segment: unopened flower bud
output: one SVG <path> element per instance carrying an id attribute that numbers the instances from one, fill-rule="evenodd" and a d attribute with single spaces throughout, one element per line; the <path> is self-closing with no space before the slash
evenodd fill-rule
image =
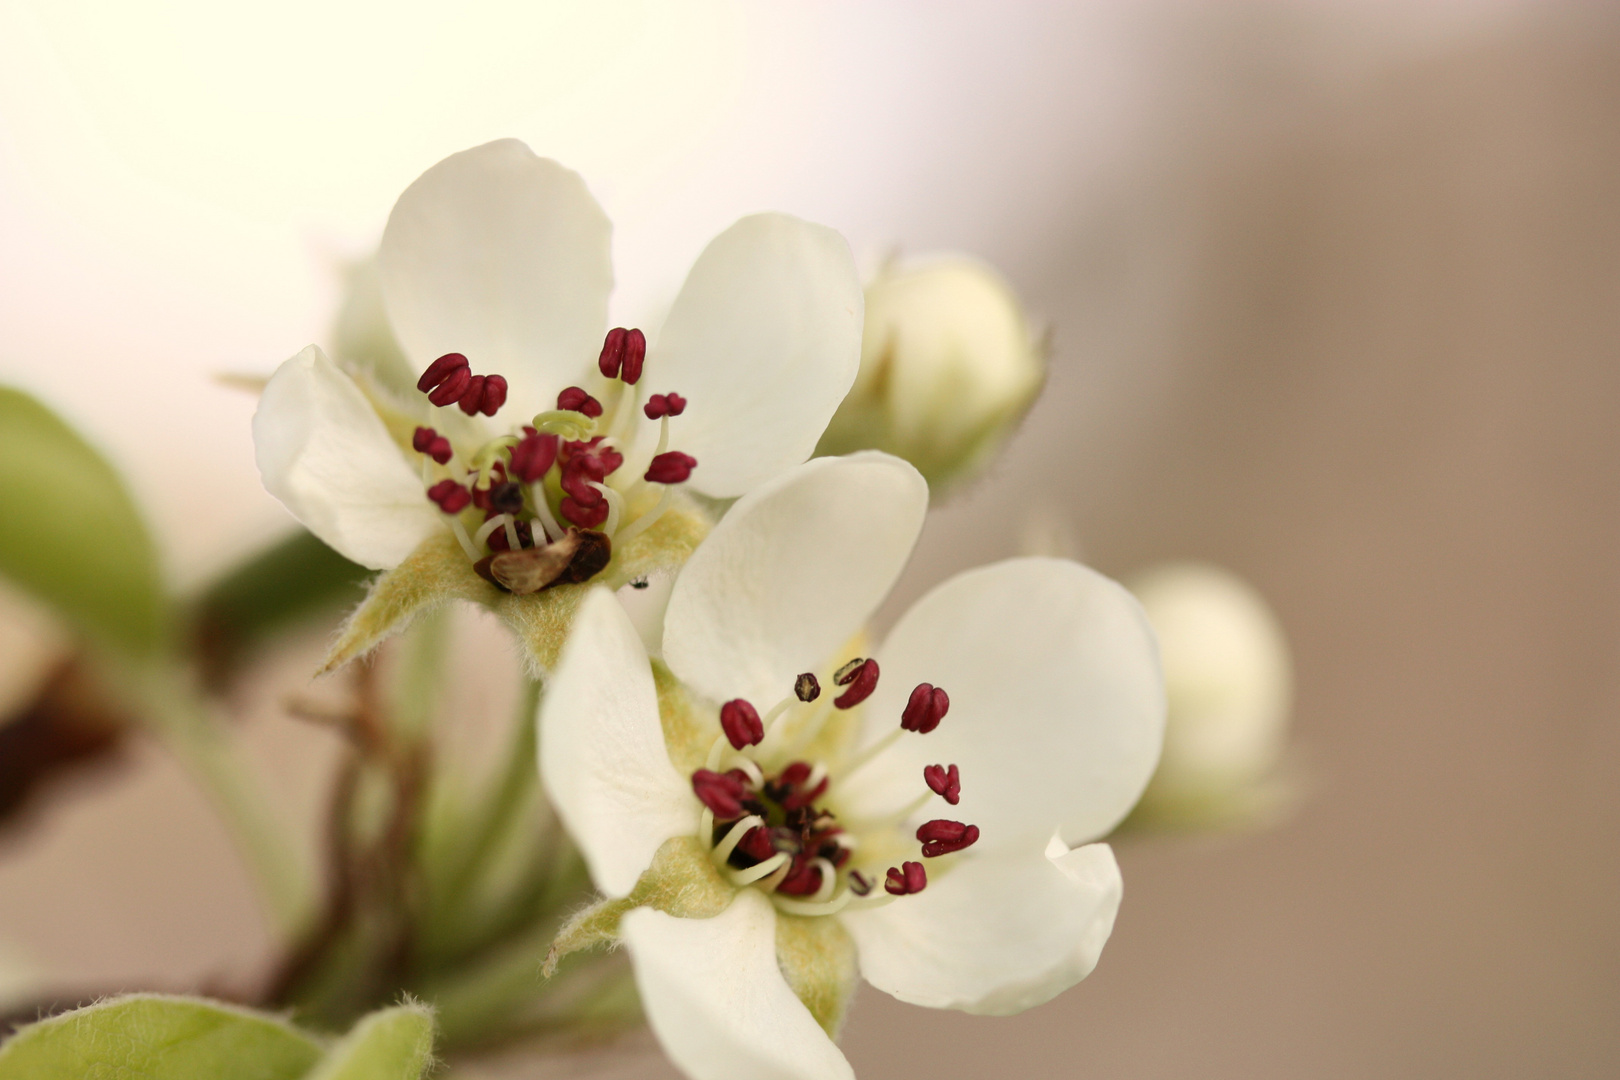
<path id="1" fill-rule="evenodd" d="M 877 448 L 907 459 L 923 474 L 935 494 L 979 472 L 1018 424 L 1042 386 L 1045 368 L 1044 348 L 1029 329 L 1016 295 L 994 270 L 971 258 L 953 256 L 885 269 L 867 288 L 860 373 L 819 444 L 817 454 L 832 455 Z"/>
<path id="2" fill-rule="evenodd" d="M 1168 700 L 1166 732 L 1160 764 L 1133 818 L 1137 824 L 1183 827 L 1241 823 L 1274 810 L 1284 793 L 1277 775 L 1285 747 L 1292 688 L 1292 673 L 1285 636 L 1273 614 L 1252 586 L 1224 570 L 1197 564 L 1175 564 L 1154 569 L 1131 583 L 1159 639 Z"/>

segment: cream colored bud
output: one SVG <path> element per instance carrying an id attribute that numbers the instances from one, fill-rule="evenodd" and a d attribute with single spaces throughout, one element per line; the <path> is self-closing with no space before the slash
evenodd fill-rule
<path id="1" fill-rule="evenodd" d="M 1044 349 L 1031 332 L 1017 298 L 1007 283 L 990 267 L 964 256 L 947 256 L 886 268 L 867 288 L 861 367 L 853 387 L 833 419 L 817 450 L 821 454 L 842 454 L 862 449 L 880 449 L 907 459 L 921 471 L 935 493 L 980 472 L 1025 414 L 1041 387 L 1045 371 Z"/>
<path id="2" fill-rule="evenodd" d="M 1130 582 L 1159 638 L 1169 709 L 1161 762 L 1134 817 L 1138 823 L 1189 826 L 1234 824 L 1262 816 L 1276 808 L 1283 793 L 1278 773 L 1285 748 L 1292 695 L 1292 673 L 1286 640 L 1277 620 L 1256 590 L 1234 575 L 1212 566 L 1186 563 L 1158 567 Z"/>

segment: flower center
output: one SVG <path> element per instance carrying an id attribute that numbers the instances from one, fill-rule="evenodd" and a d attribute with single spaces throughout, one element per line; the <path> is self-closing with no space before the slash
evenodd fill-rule
<path id="1" fill-rule="evenodd" d="M 423 486 L 481 576 L 509 592 L 528 593 L 561 584 L 587 581 L 608 566 L 614 549 L 649 529 L 670 506 L 672 487 L 687 480 L 698 463 L 691 455 L 668 449 L 670 420 L 683 414 L 688 400 L 676 392 L 651 395 L 641 412 L 660 425 L 658 444 L 639 479 L 620 473 L 637 427 L 634 386 L 644 373 L 646 339 L 639 329 L 614 328 L 607 335 L 597 364 L 606 384 L 607 406 L 582 387 L 570 386 L 559 394 L 556 408 L 536 415 L 531 422 L 482 444 L 471 454 L 460 453 L 448 435 L 428 426 L 417 427 L 411 445 L 420 456 Z M 495 416 L 507 399 L 507 380 L 499 375 L 473 375 L 465 355 L 450 352 L 431 363 L 416 385 L 436 408 L 456 406 L 467 415 Z"/>
<path id="2" fill-rule="evenodd" d="M 796 751 L 814 738 L 833 710 L 848 710 L 865 701 L 876 688 L 880 671 L 875 659 L 853 659 L 834 672 L 833 682 L 845 690 L 830 702 L 821 699 L 820 682 L 812 672 L 797 677 L 792 693 L 763 716 L 745 699 L 728 700 L 720 709 L 721 737 L 715 741 L 706 766 L 692 773 L 693 790 L 704 807 L 698 838 L 710 846 L 712 858 L 738 887 L 759 887 L 784 911 L 804 915 L 830 915 L 850 906 L 877 906 L 925 889 L 929 877 L 922 861 L 904 860 L 880 873 L 882 850 L 866 855 L 868 847 L 893 851 L 904 843 L 897 828 L 936 796 L 955 806 L 961 797 L 958 765 L 928 765 L 922 773 L 927 792 L 885 821 L 843 822 L 822 803 L 835 783 L 827 764 L 798 759 Z M 838 766 L 845 781 L 908 732 L 925 735 L 936 728 L 950 707 L 946 691 L 924 682 L 913 690 L 896 729 Z M 970 847 L 980 836 L 976 825 L 934 818 L 915 830 L 922 859 L 938 858 Z M 792 741 L 770 740 L 783 718 L 796 711 L 802 714 Z M 873 894 L 877 880 L 882 880 L 886 896 Z M 787 761 L 770 769 L 761 760 Z"/>

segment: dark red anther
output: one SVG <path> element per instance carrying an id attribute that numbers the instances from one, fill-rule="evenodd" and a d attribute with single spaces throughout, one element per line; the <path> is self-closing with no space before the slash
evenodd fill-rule
<path id="1" fill-rule="evenodd" d="M 646 339 L 641 329 L 629 329 L 625 335 L 622 363 L 618 376 L 627 384 L 632 385 L 637 383 L 641 377 L 646 351 Z"/>
<path id="2" fill-rule="evenodd" d="M 759 744 L 764 736 L 763 724 L 757 710 L 747 701 L 739 698 L 725 703 L 720 712 L 721 726 L 728 740 L 734 748 L 739 750 L 747 746 Z"/>
<path id="3" fill-rule="evenodd" d="M 427 455 L 440 464 L 446 464 L 453 454 L 453 449 L 447 438 L 438 435 L 433 428 L 418 425 L 413 434 L 412 446 L 416 451 Z"/>
<path id="4" fill-rule="evenodd" d="M 463 366 L 451 370 L 429 395 L 429 399 L 432 404 L 439 407 L 447 406 L 459 400 L 474 378 L 467 367 Z"/>
<path id="5" fill-rule="evenodd" d="M 921 863 L 912 861 L 905 861 L 900 868 L 889 867 L 886 875 L 885 890 L 892 895 L 900 896 L 919 893 L 926 887 L 927 881 L 926 871 Z"/>
<path id="6" fill-rule="evenodd" d="M 794 687 L 795 695 L 800 702 L 807 703 L 815 701 L 820 695 L 820 689 L 819 682 L 814 674 L 806 672 L 796 677 Z"/>
<path id="7" fill-rule="evenodd" d="M 508 391 L 508 383 L 504 377 L 492 374 L 486 377 L 481 401 L 477 410 L 489 417 L 493 417 L 506 402 Z"/>
<path id="8" fill-rule="evenodd" d="M 579 506 L 593 509 L 605 501 L 601 491 L 592 485 L 592 478 L 585 470 L 575 467 L 564 467 L 560 483 L 561 488 Z"/>
<path id="9" fill-rule="evenodd" d="M 432 486 L 427 492 L 429 499 L 438 505 L 443 512 L 450 514 L 459 513 L 471 503 L 472 497 L 465 487 L 450 479 L 445 479 Z"/>
<path id="10" fill-rule="evenodd" d="M 734 820 L 745 816 L 747 812 L 742 801 L 747 797 L 746 776 L 737 769 L 723 774 L 706 769 L 699 769 L 692 776 L 693 791 L 702 803 L 715 814 L 716 819 L 722 821 Z"/>
<path id="11" fill-rule="evenodd" d="M 582 506 L 572 496 L 563 497 L 559 505 L 560 512 L 570 522 L 584 529 L 594 529 L 606 521 L 610 508 L 604 499 L 595 506 Z"/>
<path id="12" fill-rule="evenodd" d="M 503 552 L 511 549 L 506 536 L 506 531 L 504 526 L 491 533 L 486 542 L 492 552 Z M 527 521 L 517 521 L 514 526 L 519 538 L 519 548 L 530 548 L 534 547 L 531 524 Z"/>
<path id="13" fill-rule="evenodd" d="M 866 700 L 875 689 L 880 674 L 879 667 L 875 659 L 864 659 L 844 665 L 835 676 L 836 684 L 849 687 L 846 691 L 834 700 L 834 705 L 840 709 L 848 709 Z"/>
<path id="14" fill-rule="evenodd" d="M 774 779 L 766 781 L 766 792 L 782 804 L 784 810 L 793 811 L 811 806 L 829 787 L 829 779 L 825 774 L 813 788 L 804 788 L 814 771 L 808 763 L 798 761 L 789 764 Z M 795 824 L 791 819 L 788 824 Z"/>
<path id="15" fill-rule="evenodd" d="M 511 472 L 525 483 L 533 483 L 545 475 L 557 457 L 560 439 L 555 435 L 538 433 L 533 427 L 526 427 L 524 437 L 511 451 Z"/>
<path id="16" fill-rule="evenodd" d="M 756 863 L 763 861 L 774 856 L 776 852 L 771 828 L 765 826 L 756 826 L 747 832 L 737 846 L 736 851 L 740 852 Z"/>
<path id="17" fill-rule="evenodd" d="M 934 730 L 948 711 L 950 703 L 946 691 L 926 683 L 919 683 L 912 692 L 902 714 L 901 729 L 926 734 Z"/>
<path id="18" fill-rule="evenodd" d="M 858 870 L 852 870 L 849 875 L 848 887 L 851 892 L 860 897 L 868 895 L 872 890 L 874 883 Z"/>
<path id="19" fill-rule="evenodd" d="M 644 478 L 649 482 L 665 484 L 682 483 L 688 479 L 697 462 L 694 457 L 679 451 L 669 451 L 653 458 Z"/>
<path id="20" fill-rule="evenodd" d="M 960 798 L 960 779 L 958 765 L 952 764 L 947 767 L 940 765 L 925 766 L 923 773 L 926 784 L 934 793 L 941 796 L 950 805 L 958 805 Z"/>
<path id="21" fill-rule="evenodd" d="M 658 419 L 665 416 L 678 416 L 683 413 L 688 400 L 676 393 L 672 392 L 667 394 L 655 394 L 651 395 L 643 410 L 648 419 Z"/>
<path id="22" fill-rule="evenodd" d="M 777 891 L 785 895 L 801 896 L 814 894 L 821 885 L 822 871 L 807 854 L 799 854 L 793 859 L 788 873 L 777 886 Z"/>
<path id="23" fill-rule="evenodd" d="M 419 379 L 417 386 L 419 391 L 426 393 L 431 389 L 440 385 L 454 370 L 468 370 L 468 359 L 462 354 L 453 352 L 442 355 L 431 364 Z M 454 400 L 453 396 L 448 400 Z"/>
<path id="24" fill-rule="evenodd" d="M 605 378 L 617 378 L 623 362 L 625 347 L 625 340 L 629 332 L 624 328 L 615 328 L 608 331 L 599 358 L 599 369 Z"/>
<path id="25" fill-rule="evenodd" d="M 925 823 L 917 829 L 916 838 L 923 843 L 922 852 L 925 857 L 936 857 L 965 849 L 975 843 L 979 837 L 980 831 L 977 826 L 941 819 L 937 819 Z"/>
<path id="26" fill-rule="evenodd" d="M 600 417 L 604 411 L 601 403 L 580 387 L 571 386 L 558 393 L 557 406 L 559 410 L 576 411 L 590 418 Z"/>
<path id="27" fill-rule="evenodd" d="M 481 406 L 487 377 L 483 375 L 472 375 L 457 402 L 462 411 L 469 416 L 476 414 Z"/>

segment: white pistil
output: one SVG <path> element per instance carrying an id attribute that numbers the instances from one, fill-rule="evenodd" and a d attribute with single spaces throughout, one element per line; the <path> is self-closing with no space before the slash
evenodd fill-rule
<path id="1" fill-rule="evenodd" d="M 780 853 L 747 869 L 730 871 L 730 876 L 733 883 L 739 887 L 745 886 L 761 880 L 786 867 L 790 857 L 785 853 Z"/>
<path id="2" fill-rule="evenodd" d="M 510 515 L 500 514 L 484 523 L 473 536 L 474 546 L 481 549 L 486 543 L 489 537 L 497 529 L 511 521 Z M 509 534 L 508 540 L 513 539 Z M 516 549 L 515 543 L 512 549 Z"/>
<path id="3" fill-rule="evenodd" d="M 731 763 L 733 767 L 742 769 L 749 777 L 755 788 L 762 787 L 764 780 L 763 773 L 759 766 L 747 756 L 737 754 Z"/>
<path id="4" fill-rule="evenodd" d="M 530 489 L 536 512 L 548 542 L 554 542 L 563 536 L 565 531 L 557 522 L 550 509 L 547 499 L 542 478 L 531 484 Z"/>
<path id="5" fill-rule="evenodd" d="M 590 486 L 600 492 L 608 503 L 609 508 L 608 515 L 604 523 L 603 531 L 609 538 L 613 538 L 624 511 L 624 500 L 621 494 L 604 483 L 596 482 L 590 482 Z"/>
<path id="6" fill-rule="evenodd" d="M 475 563 L 482 557 L 478 547 L 473 544 L 464 527 L 458 515 L 446 514 L 445 516 L 449 525 L 468 558 Z"/>
<path id="7" fill-rule="evenodd" d="M 808 791 L 814 791 L 828 775 L 828 770 L 825 764 L 821 762 L 816 762 L 804 784 L 804 788 Z"/>
<path id="8" fill-rule="evenodd" d="M 717 771 L 725 748 L 729 746 L 729 739 L 723 733 L 714 742 L 707 757 L 705 768 L 711 771 Z"/>
<path id="9" fill-rule="evenodd" d="M 433 486 L 434 482 L 432 470 L 433 466 L 432 458 L 424 452 L 421 456 L 421 475 L 424 488 L 428 488 Z"/>
<path id="10" fill-rule="evenodd" d="M 504 529 L 508 542 L 509 550 L 515 551 L 519 550 L 521 546 L 521 542 L 516 525 L 516 520 L 509 515 L 504 523 Z"/>
<path id="11" fill-rule="evenodd" d="M 663 490 L 659 501 L 653 508 L 625 526 L 619 534 L 613 537 L 615 543 L 622 546 L 634 539 L 653 525 L 672 504 L 672 485 L 662 485 Z"/>
<path id="12" fill-rule="evenodd" d="M 878 740 L 856 755 L 856 757 L 841 769 L 841 774 L 845 779 L 894 744 L 904 733 L 904 729 L 897 727 L 887 735 Z"/>
<path id="13" fill-rule="evenodd" d="M 817 737 L 835 711 L 831 703 L 832 696 L 824 694 L 814 705 L 814 709 L 806 719 L 802 721 L 785 746 L 778 748 L 773 748 L 773 752 L 788 758 L 799 757 L 799 752 Z"/>
<path id="14" fill-rule="evenodd" d="M 697 837 L 699 841 L 707 845 L 712 843 L 714 820 L 714 813 L 706 805 L 700 815 L 700 822 Z"/>
<path id="15" fill-rule="evenodd" d="M 752 829 L 764 824 L 763 819 L 756 815 L 750 815 L 737 821 L 713 848 L 711 855 L 716 864 L 724 865 L 745 835 Z"/>

